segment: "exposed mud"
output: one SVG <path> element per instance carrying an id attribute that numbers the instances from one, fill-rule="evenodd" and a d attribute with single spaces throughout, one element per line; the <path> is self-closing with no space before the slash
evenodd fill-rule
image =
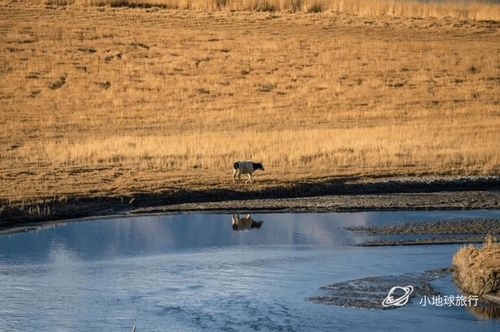
<path id="1" fill-rule="evenodd" d="M 243 212 L 247 211 L 270 212 L 328 212 L 370 210 L 393 210 L 500 209 L 500 177 L 475 177 L 447 179 L 438 178 L 404 178 L 356 179 L 301 183 L 265 188 L 246 186 L 235 189 L 217 189 L 200 191 L 174 190 L 163 192 L 139 193 L 125 197 L 68 197 L 30 204 L 10 204 L 0 201 L 0 230 L 15 227 L 29 227 L 42 222 L 102 216 L 166 213 L 176 213 L 193 211 L 214 212 L 233 211 Z"/>
<path id="2" fill-rule="evenodd" d="M 409 285 L 413 286 L 414 290 L 410 295 L 409 299 L 409 303 L 413 302 L 416 297 L 439 295 L 439 293 L 431 286 L 430 281 L 450 273 L 450 269 L 439 269 L 417 273 L 410 273 L 399 275 L 369 277 L 332 284 L 321 288 L 324 294 L 308 298 L 308 300 L 317 303 L 349 307 L 365 308 L 370 309 L 390 309 L 397 308 L 397 306 L 384 307 L 382 304 L 390 289 L 396 285 L 404 286 Z"/>
<path id="3" fill-rule="evenodd" d="M 385 240 L 380 240 L 368 241 L 360 245 L 362 246 L 389 246 L 412 245 L 432 245 L 459 244 L 480 243 L 484 241 L 484 236 L 452 236 L 450 237 L 434 237 L 422 239 L 423 238 L 411 239 Z"/>
<path id="4" fill-rule="evenodd" d="M 212 202 L 186 203 L 168 205 L 150 208 L 133 209 L 129 213 L 155 213 L 197 211 L 268 211 L 291 212 L 323 212 L 369 210 L 429 210 L 438 209 L 442 210 L 451 209 L 500 209 L 500 193 L 496 192 L 476 191 L 459 191 L 454 192 L 408 193 L 348 194 L 287 198 L 274 198 L 227 200 Z"/>
<path id="5" fill-rule="evenodd" d="M 425 296 L 429 298 L 433 296 L 444 296 L 449 294 L 440 294 L 431 284 L 432 281 L 443 277 L 450 276 L 452 269 L 448 268 L 431 270 L 421 273 L 408 273 L 400 275 L 380 276 L 370 277 L 341 282 L 333 284 L 320 288 L 322 294 L 310 297 L 307 300 L 320 304 L 334 305 L 339 306 L 381 310 L 401 308 L 397 306 L 383 306 L 384 299 L 388 296 L 389 292 L 394 285 L 405 286 L 412 286 L 413 290 L 409 296 L 408 303 L 420 303 L 421 299 Z M 484 297 L 480 296 L 474 304 L 465 308 L 480 319 L 494 319 L 500 317 L 500 305 Z M 404 295 L 403 291 L 393 293 L 395 297 Z"/>
<path id="6" fill-rule="evenodd" d="M 456 220 L 450 220 L 450 219 L 431 222 L 420 222 L 408 224 L 388 225 L 379 227 L 374 226 L 346 227 L 347 230 L 359 232 L 365 232 L 371 234 L 438 234 L 475 234 L 500 233 L 500 220 L 493 218 L 468 218 L 470 219 Z"/>
<path id="7" fill-rule="evenodd" d="M 451 219 L 429 222 L 414 222 L 395 225 L 375 226 L 347 227 L 346 229 L 355 233 L 373 236 L 400 236 L 400 238 L 380 239 L 363 242 L 362 246 L 412 245 L 439 244 L 450 244 L 473 243 L 483 242 L 487 234 L 500 235 L 500 219 L 490 218 L 468 218 L 459 220 Z"/>

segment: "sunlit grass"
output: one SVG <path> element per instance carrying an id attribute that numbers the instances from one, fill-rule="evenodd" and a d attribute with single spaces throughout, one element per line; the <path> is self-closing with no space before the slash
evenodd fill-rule
<path id="1" fill-rule="evenodd" d="M 500 20 L 500 5 L 490 1 L 469 1 L 455 0 L 433 1 L 401 0 L 272 0 L 39 0 L 34 2 L 52 5 L 101 6 L 124 7 L 134 8 L 139 7 L 155 7 L 173 9 L 202 10 L 257 11 L 280 12 L 304 12 L 308 13 L 327 12 L 333 12 L 375 17 L 380 16 L 414 17 L 423 18 L 441 18 L 448 17 L 465 20 Z"/>
<path id="2" fill-rule="evenodd" d="M 15 200 L 71 194 L 122 193 L 137 190 L 148 191 L 171 187 L 209 187 L 230 185 L 231 164 L 236 160 L 255 159 L 267 166 L 254 185 L 276 185 L 288 181 L 355 175 L 376 176 L 437 174 L 442 175 L 498 175 L 500 171 L 499 65 L 497 23 L 432 19 L 417 20 L 383 17 L 368 20 L 341 14 L 310 14 L 191 11 L 69 7 L 58 11 L 41 7 L 12 6 L 0 10 L 0 124 L 0 198 Z"/>

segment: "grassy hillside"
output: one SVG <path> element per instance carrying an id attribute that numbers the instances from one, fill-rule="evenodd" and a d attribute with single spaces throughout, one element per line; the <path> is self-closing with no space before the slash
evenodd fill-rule
<path id="1" fill-rule="evenodd" d="M 263 162 L 267 170 L 258 177 L 257 186 L 352 175 L 375 176 L 439 174 L 443 175 L 498 175 L 500 171 L 500 98 L 499 22 L 435 18 L 419 19 L 382 16 L 370 18 L 330 12 L 320 14 L 177 10 L 80 6 L 36 6 L 4 2 L 0 12 L 0 199 L 15 202 L 66 196 L 121 195 L 132 192 L 176 188 L 210 188 L 231 187 L 232 162 L 236 160 L 252 159 Z"/>

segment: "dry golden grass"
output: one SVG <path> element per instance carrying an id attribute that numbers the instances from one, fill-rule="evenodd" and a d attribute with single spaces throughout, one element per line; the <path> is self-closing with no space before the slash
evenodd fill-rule
<path id="1" fill-rule="evenodd" d="M 460 287 L 466 292 L 470 294 L 481 295 L 492 295 L 500 297 L 500 243 L 497 243 L 493 236 L 487 236 L 484 245 L 480 248 L 470 245 L 460 248 L 454 256 L 453 261 L 455 272 L 455 279 Z"/>
<path id="2" fill-rule="evenodd" d="M 100 6 L 125 7 L 157 7 L 173 9 L 202 10 L 259 11 L 277 12 L 275 11 L 312 13 L 323 12 L 331 12 L 351 14 L 368 17 L 390 16 L 428 18 L 440 18 L 449 17 L 464 20 L 500 20 L 500 6 L 494 1 L 471 1 L 455 0 L 433 1 L 402 0 L 273 0 L 35 0 L 30 2 L 52 5 Z"/>
<path id="3" fill-rule="evenodd" d="M 16 201 L 71 195 L 120 195 L 138 191 L 153 191 L 171 188 L 208 188 L 231 187 L 232 162 L 236 160 L 253 159 L 264 163 L 267 172 L 259 173 L 256 186 L 268 186 L 292 181 L 356 175 L 376 176 L 437 174 L 442 175 L 498 175 L 500 171 L 500 105 L 499 23 L 437 19 L 418 19 L 389 17 L 367 18 L 335 13 L 307 14 L 145 9 L 74 6 L 27 6 L 14 3 L 1 5 L 0 18 L 0 199 Z"/>

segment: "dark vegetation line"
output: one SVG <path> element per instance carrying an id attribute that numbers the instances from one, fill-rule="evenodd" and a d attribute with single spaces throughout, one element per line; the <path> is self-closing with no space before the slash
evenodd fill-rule
<path id="1" fill-rule="evenodd" d="M 426 181 L 419 179 L 401 179 L 377 180 L 377 182 L 354 182 L 352 178 L 320 182 L 302 182 L 262 189 L 253 190 L 251 186 L 242 186 L 235 188 L 220 188 L 208 190 L 191 190 L 181 189 L 173 191 L 146 193 L 138 193 L 125 197 L 72 197 L 61 199 L 46 200 L 42 203 L 26 203 L 10 204 L 0 201 L 0 228 L 24 222 L 35 222 L 78 218 L 94 216 L 121 214 L 138 209 L 165 206 L 184 203 L 198 203 L 248 200 L 281 199 L 316 197 L 328 195 L 345 195 L 354 197 L 358 195 L 406 193 L 421 193 L 471 191 L 488 191 L 500 189 L 500 177 L 478 177 L 476 178 L 436 179 Z M 393 210 L 410 209 L 442 209 L 451 208 L 456 209 L 463 205 L 451 203 L 433 206 L 406 203 L 395 205 L 386 204 L 357 206 L 353 209 Z M 462 208 L 497 208 L 489 202 L 485 206 L 476 199 L 472 199 Z M 339 206 L 330 210 L 353 210 L 348 206 Z M 211 210 L 222 210 L 223 206 L 215 207 Z M 287 206 L 281 205 L 275 209 L 283 209 Z M 157 212 L 169 212 L 168 208 Z M 274 209 L 272 204 L 265 209 Z M 150 209 L 144 212 L 156 212 Z M 310 206 L 305 209 L 313 210 Z"/>

